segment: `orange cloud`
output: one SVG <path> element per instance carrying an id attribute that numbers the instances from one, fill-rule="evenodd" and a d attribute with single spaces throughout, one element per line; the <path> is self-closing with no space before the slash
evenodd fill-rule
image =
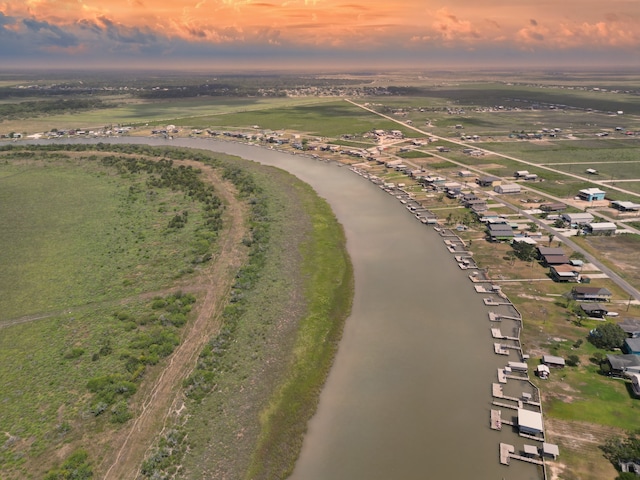
<path id="1" fill-rule="evenodd" d="M 525 49 L 537 48 L 612 47 L 640 47 L 640 0 L 567 0 L 551 3 L 546 0 L 522 0 L 505 4 L 504 0 L 399 0 L 395 2 L 375 0 L 198 0 L 52 0 L 5 0 L 0 6 L 0 12 L 9 17 L 32 19 L 65 28 L 75 25 L 86 27 L 93 25 L 127 39 L 140 33 L 200 43 L 259 43 L 317 46 L 372 48 L 382 45 L 417 46 L 424 43 L 434 46 L 469 48 L 478 45 L 502 47 L 517 45 Z"/>

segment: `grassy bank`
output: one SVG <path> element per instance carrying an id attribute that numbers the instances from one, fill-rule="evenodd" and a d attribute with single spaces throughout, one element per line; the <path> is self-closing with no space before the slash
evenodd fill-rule
<path id="1" fill-rule="evenodd" d="M 283 171 L 237 160 L 244 170 L 249 172 L 257 185 L 249 195 L 253 206 L 250 262 L 239 272 L 232 303 L 225 310 L 223 327 L 219 335 L 211 339 L 201 356 L 196 370 L 187 383 L 188 420 L 176 419 L 174 429 L 187 439 L 188 451 L 172 464 L 180 464 L 183 478 L 282 478 L 292 469 L 300 449 L 307 422 L 315 410 L 319 393 L 332 362 L 344 322 L 350 310 L 353 287 L 351 267 L 347 257 L 343 232 L 328 206 L 310 187 Z M 165 440 L 161 440 L 153 455 L 168 451 Z"/>

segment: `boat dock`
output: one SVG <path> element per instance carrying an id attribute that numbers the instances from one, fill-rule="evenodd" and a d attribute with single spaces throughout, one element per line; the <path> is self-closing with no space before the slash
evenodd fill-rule
<path id="1" fill-rule="evenodd" d="M 502 427 L 501 413 L 503 413 L 499 410 L 491 409 L 490 418 L 490 425 L 491 429 L 500 431 Z"/>
<path id="2" fill-rule="evenodd" d="M 505 355 L 509 355 L 509 349 L 505 346 L 499 343 L 494 343 L 494 351 L 496 354 Z"/>
<path id="3" fill-rule="evenodd" d="M 515 453 L 515 446 L 503 443 L 500 443 L 499 451 L 500 453 L 500 463 L 504 465 L 509 465 L 510 459 L 514 459 L 538 465 L 544 465 L 544 462 L 542 460 L 526 456 L 523 456 Z"/>

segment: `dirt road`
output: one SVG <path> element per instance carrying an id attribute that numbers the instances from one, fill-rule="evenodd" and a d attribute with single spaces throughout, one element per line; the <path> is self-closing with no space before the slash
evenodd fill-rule
<path id="1" fill-rule="evenodd" d="M 222 181 L 214 169 L 196 162 L 176 162 L 176 164 L 189 165 L 202 170 L 204 179 L 212 184 L 225 204 L 224 222 L 225 228 L 220 237 L 219 250 L 203 273 L 194 283 L 198 284 L 196 290 L 206 290 L 205 298 L 198 298 L 196 313 L 197 317 L 187 325 L 180 345 L 168 360 L 166 367 L 151 384 L 141 386 L 136 404 L 131 407 L 137 414 L 136 419 L 125 429 L 114 438 L 109 439 L 104 459 L 96 470 L 96 477 L 115 480 L 136 478 L 145 455 L 166 425 L 169 417 L 179 411 L 182 405 L 182 380 L 188 376 L 194 367 L 199 354 L 205 343 L 220 329 L 220 317 L 236 273 L 246 257 L 246 250 L 241 243 L 245 230 L 246 209 L 236 198 L 233 186 Z"/>

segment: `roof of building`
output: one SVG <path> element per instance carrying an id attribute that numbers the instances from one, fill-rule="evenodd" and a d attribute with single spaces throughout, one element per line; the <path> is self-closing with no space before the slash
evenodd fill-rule
<path id="1" fill-rule="evenodd" d="M 628 210 L 636 210 L 640 209 L 640 204 L 638 204 L 628 201 L 615 201 L 611 202 L 612 206 L 618 206 Z"/>
<path id="2" fill-rule="evenodd" d="M 575 293 L 586 295 L 593 295 L 612 296 L 611 292 L 607 289 L 603 287 L 574 286 L 572 290 Z"/>
<path id="3" fill-rule="evenodd" d="M 580 190 L 579 192 L 584 194 L 588 195 L 605 194 L 606 192 L 598 188 L 594 188 L 589 188 Z"/>
<path id="4" fill-rule="evenodd" d="M 530 455 L 539 455 L 539 451 L 537 446 L 533 445 L 529 445 L 525 444 L 523 450 L 525 454 Z"/>
<path id="5" fill-rule="evenodd" d="M 605 313 L 608 309 L 604 307 L 598 303 L 581 303 L 579 304 L 583 311 L 588 312 L 586 313 L 593 312 L 599 312 L 604 311 Z"/>
<path id="6" fill-rule="evenodd" d="M 628 334 L 637 333 L 635 332 L 640 332 L 640 318 L 625 318 L 617 324 Z"/>
<path id="7" fill-rule="evenodd" d="M 540 246 L 539 245 L 538 250 L 541 255 L 563 255 L 565 254 L 564 250 L 560 247 L 548 247 Z"/>
<path id="8" fill-rule="evenodd" d="M 606 357 L 609 363 L 614 370 L 624 370 L 630 367 L 640 367 L 640 356 L 632 354 L 607 354 Z"/>
<path id="9" fill-rule="evenodd" d="M 592 214 L 585 212 L 579 212 L 577 213 L 566 213 L 562 214 L 562 217 L 569 221 L 580 221 L 589 222 L 593 220 L 594 218 Z"/>
<path id="10" fill-rule="evenodd" d="M 617 225 L 615 223 L 611 222 L 591 222 L 586 224 L 586 226 L 592 230 L 608 230 L 612 229 L 615 230 L 617 229 Z"/>
<path id="11" fill-rule="evenodd" d="M 518 416 L 518 423 L 519 427 L 523 427 L 529 430 L 543 432 L 543 426 L 542 417 L 541 413 L 529 410 L 522 408 L 517 408 Z"/>
<path id="12" fill-rule="evenodd" d="M 565 361 L 562 357 L 550 355 L 543 355 L 542 361 L 546 364 L 565 365 Z"/>
<path id="13" fill-rule="evenodd" d="M 555 265 L 568 264 L 570 260 L 569 257 L 563 254 L 561 255 L 557 255 L 553 254 L 555 255 L 543 255 L 543 258 L 545 262 L 549 265 Z"/>
<path id="14" fill-rule="evenodd" d="M 559 449 L 558 445 L 544 442 L 542 445 L 542 449 L 544 454 L 546 455 L 550 455 L 555 457 L 559 456 Z"/>
<path id="15" fill-rule="evenodd" d="M 513 229 L 509 224 L 503 223 L 489 223 L 488 226 L 490 232 L 493 233 L 503 232 L 503 231 L 512 235 L 513 235 Z"/>
<path id="16" fill-rule="evenodd" d="M 631 351 L 636 352 L 640 351 L 640 338 L 627 338 L 624 342 Z"/>

